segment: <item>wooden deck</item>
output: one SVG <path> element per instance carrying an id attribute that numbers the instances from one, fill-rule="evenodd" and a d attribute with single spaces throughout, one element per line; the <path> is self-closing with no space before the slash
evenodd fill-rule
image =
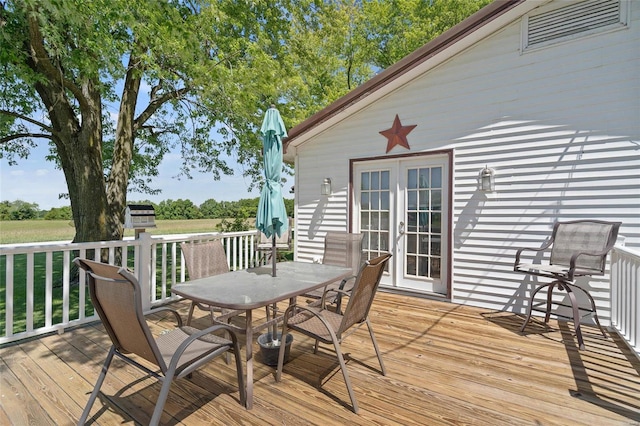
<path id="1" fill-rule="evenodd" d="M 264 366 L 256 353 L 255 371 L 254 408 L 248 411 L 239 405 L 233 366 L 221 358 L 196 372 L 191 380 L 181 379 L 173 387 L 162 419 L 165 424 L 197 425 L 204 424 L 269 424 L 434 425 L 467 424 L 492 425 L 640 425 L 640 363 L 618 337 L 605 340 L 589 327 L 584 327 L 586 351 L 578 351 L 572 332 L 572 324 L 552 322 L 553 332 L 530 324 L 527 335 L 519 334 L 522 316 L 379 292 L 372 310 L 372 321 L 387 369 L 387 376 L 380 376 L 375 355 L 364 328 L 345 341 L 344 350 L 351 355 L 348 366 L 360 408 L 359 416 L 352 412 L 344 383 L 334 358 L 328 351 L 312 354 L 312 341 L 296 333 L 289 362 L 285 367 L 282 383 L 275 383 L 273 368 Z M 57 335 L 48 336 L 0 349 L 0 425 L 72 425 L 79 418 L 108 350 L 109 341 L 99 323 Z M 157 382 L 116 358 L 93 409 L 91 422 L 102 425 L 148 423 L 159 388 Z M 170 323 L 155 319 L 152 327 L 157 331 Z M 188 306 L 185 301 L 174 304 L 185 315 Z"/>

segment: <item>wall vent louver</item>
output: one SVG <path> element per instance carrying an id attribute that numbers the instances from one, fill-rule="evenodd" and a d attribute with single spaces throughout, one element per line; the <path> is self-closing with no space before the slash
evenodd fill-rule
<path id="1" fill-rule="evenodd" d="M 525 49 L 539 47 L 597 32 L 613 27 L 626 24 L 622 20 L 621 0 L 586 0 L 546 12 L 527 17 L 525 29 Z"/>

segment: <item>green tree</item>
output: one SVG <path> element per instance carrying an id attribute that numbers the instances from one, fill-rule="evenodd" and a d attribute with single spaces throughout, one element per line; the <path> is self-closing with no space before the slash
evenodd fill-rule
<path id="1" fill-rule="evenodd" d="M 39 209 L 38 204 L 33 203 L 29 203 L 21 200 L 16 200 L 16 201 L 8 203 L 8 210 L 4 211 L 7 205 L 5 204 L 0 211 L 3 211 L 3 217 L 8 218 L 5 220 L 21 220 L 34 219 L 38 217 Z"/>
<path id="2" fill-rule="evenodd" d="M 221 207 L 221 203 L 213 199 L 208 199 L 199 206 L 201 214 L 202 214 L 203 218 L 212 219 L 221 217 L 220 215 Z"/>
<path id="3" fill-rule="evenodd" d="M 178 149 L 184 163 L 177 173 L 188 177 L 194 168 L 210 173 L 216 178 L 233 171 L 221 158 L 222 154 L 231 155 L 244 166 L 244 174 L 252 179 L 249 189 L 261 179 L 259 126 L 266 108 L 274 102 L 290 128 L 481 7 L 490 0 L 332 0 L 256 0 L 249 2 L 233 0 L 150 0 L 141 2 L 126 0 L 7 0 L 0 3 L 0 154 L 12 164 L 28 155 L 37 142 L 48 141 L 51 151 L 50 157 L 64 172 L 76 231 L 75 242 L 120 239 L 128 191 L 155 194 L 161 190 L 152 186 L 161 160 L 168 151 Z M 245 205 L 235 215 L 252 215 Z"/>
<path id="4" fill-rule="evenodd" d="M 1 202 L 0 203 L 0 220 L 10 220 L 10 211 L 11 205 L 9 201 L 3 201 Z"/>
<path id="5" fill-rule="evenodd" d="M 362 1 L 362 34 L 366 34 L 368 47 L 366 51 L 372 55 L 367 60 L 377 68 L 384 69 L 395 63 L 408 54 L 455 25 L 491 2 L 493 0 L 390 0 L 386 1 Z"/>
<path id="6" fill-rule="evenodd" d="M 299 83 L 288 77 L 295 74 L 286 51 L 293 14 L 312 21 L 320 9 L 312 1 L 264 0 L 245 2 L 222 0 L 213 3 L 197 0 L 189 1 L 69 0 L 54 2 L 39 0 L 9 0 L 2 3 L 0 50 L 0 149 L 11 163 L 25 156 L 38 140 L 49 141 L 52 151 L 51 159 L 55 160 L 65 175 L 76 231 L 75 241 L 120 239 L 128 189 L 152 194 L 160 191 L 151 185 L 161 159 L 172 147 L 180 150 L 183 160 L 182 174 L 187 175 L 194 167 L 209 172 L 216 178 L 232 170 L 221 159 L 220 154 L 237 152 L 240 161 L 249 164 L 259 155 L 260 141 L 256 133 L 264 111 L 272 103 L 283 104 L 294 91 L 288 88 Z M 259 167 L 246 168 L 248 174 L 257 174 Z M 282 108 L 286 120 L 288 109 Z"/>
<path id="7" fill-rule="evenodd" d="M 72 215 L 71 208 L 68 206 L 57 208 L 51 208 L 44 216 L 44 220 L 72 220 Z"/>
<path id="8" fill-rule="evenodd" d="M 174 201 L 170 199 L 160 202 L 155 208 L 156 218 L 162 220 L 198 219 L 203 217 L 199 209 L 192 201 L 180 199 Z"/>

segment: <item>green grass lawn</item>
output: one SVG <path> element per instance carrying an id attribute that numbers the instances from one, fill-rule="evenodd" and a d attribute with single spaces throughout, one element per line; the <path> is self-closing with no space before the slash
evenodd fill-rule
<path id="1" fill-rule="evenodd" d="M 0 244 L 11 244 L 35 242 L 56 241 L 71 241 L 74 237 L 75 233 L 75 229 L 71 221 L 61 220 L 27 220 L 23 221 L 0 221 Z M 156 221 L 157 228 L 147 229 L 147 232 L 156 235 L 178 234 L 185 233 L 197 233 L 214 232 L 218 230 L 217 225 L 222 221 L 219 219 L 195 219 L 193 220 L 160 220 Z M 125 232 L 125 236 L 134 236 L 134 230 L 128 229 Z"/>

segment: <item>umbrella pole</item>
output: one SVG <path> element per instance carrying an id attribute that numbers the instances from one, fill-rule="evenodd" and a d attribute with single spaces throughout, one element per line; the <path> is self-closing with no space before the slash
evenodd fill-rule
<path id="1" fill-rule="evenodd" d="M 276 277 L 276 257 L 277 253 L 276 244 L 276 240 L 275 231 L 272 237 L 272 256 L 271 254 L 272 262 L 272 277 Z"/>

